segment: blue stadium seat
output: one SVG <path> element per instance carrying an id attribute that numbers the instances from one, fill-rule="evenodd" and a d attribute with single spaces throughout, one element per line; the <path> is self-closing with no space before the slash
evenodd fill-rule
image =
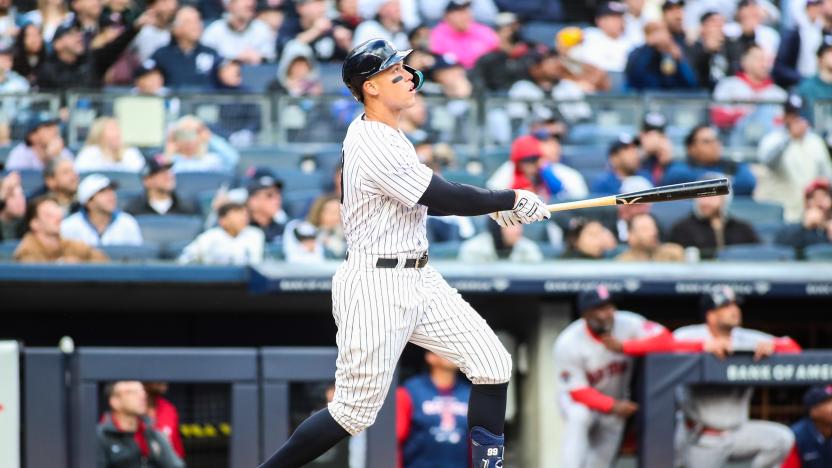
<path id="1" fill-rule="evenodd" d="M 175 215 L 138 215 L 136 219 L 140 227 L 145 242 L 158 244 L 164 255 L 174 242 L 188 242 L 192 240 L 201 232 L 203 225 L 203 219 L 199 216 Z"/>
<path id="2" fill-rule="evenodd" d="M 733 216 L 751 223 L 776 222 L 783 222 L 783 209 L 781 205 L 775 203 L 765 202 L 759 202 L 747 197 L 737 197 L 733 199 L 728 212 Z"/>
<path id="3" fill-rule="evenodd" d="M 182 172 L 176 174 L 177 188 L 177 192 L 182 195 L 188 197 L 195 197 L 201 192 L 211 190 L 216 191 L 223 183 L 232 184 L 233 178 L 230 174 L 219 172 Z"/>
<path id="4" fill-rule="evenodd" d="M 143 187 L 141 177 L 138 173 L 121 171 L 93 171 L 89 172 L 80 173 L 78 178 L 82 179 L 88 175 L 93 174 L 100 174 L 105 176 L 118 185 L 118 189 L 133 192 L 141 191 Z"/>
<path id="5" fill-rule="evenodd" d="M 0 242 L 0 261 L 12 260 L 14 252 L 19 244 L 20 240 L 14 239 L 16 240 L 8 240 Z"/>
<path id="6" fill-rule="evenodd" d="M 433 259 L 455 259 L 458 257 L 461 244 L 459 241 L 450 241 L 448 242 L 431 243 L 429 246 L 429 256 Z"/>
<path id="7" fill-rule="evenodd" d="M 723 261 L 746 261 L 759 262 L 782 261 L 794 261 L 796 257 L 794 249 L 791 247 L 779 245 L 750 244 L 727 245 L 718 255 L 718 260 Z"/>
<path id="8" fill-rule="evenodd" d="M 807 247 L 804 251 L 804 255 L 808 261 L 819 262 L 832 262 L 832 244 L 817 244 Z"/>
<path id="9" fill-rule="evenodd" d="M 260 64 L 258 65 L 243 65 L 241 68 L 242 84 L 251 91 L 260 93 L 266 91 L 268 87 L 277 77 L 278 64 Z"/>
<path id="10" fill-rule="evenodd" d="M 122 262 L 126 263 L 135 262 L 145 262 L 158 259 L 160 254 L 160 250 L 159 246 L 152 243 L 146 243 L 140 246 L 128 245 L 110 245 L 100 247 L 113 262 Z"/>

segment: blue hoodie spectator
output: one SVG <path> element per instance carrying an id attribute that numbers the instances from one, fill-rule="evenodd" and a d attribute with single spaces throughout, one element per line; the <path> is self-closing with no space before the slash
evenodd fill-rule
<path id="1" fill-rule="evenodd" d="M 670 165 L 661 184 L 675 184 L 695 181 L 709 173 L 715 173 L 724 175 L 730 178 L 732 183 L 732 193 L 741 196 L 751 196 L 757 181 L 746 163 L 739 163 L 723 157 L 722 152 L 723 148 L 713 128 L 705 124 L 699 124 L 687 136 L 685 140 L 688 157 L 685 161 L 680 161 Z"/>

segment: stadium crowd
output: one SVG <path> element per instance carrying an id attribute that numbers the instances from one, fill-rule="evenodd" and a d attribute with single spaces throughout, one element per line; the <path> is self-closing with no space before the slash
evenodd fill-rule
<path id="1" fill-rule="evenodd" d="M 251 70 L 270 70 L 263 91 L 310 100 L 328 93 L 339 98 L 321 114 L 308 113 L 308 128 L 347 124 L 360 110 L 338 83 L 338 65 L 352 46 L 372 37 L 384 37 L 401 48 L 414 48 L 407 62 L 425 73 L 424 97 L 402 117 L 402 126 L 426 164 L 453 180 L 472 181 L 493 188 L 528 188 L 550 199 L 575 199 L 724 176 L 731 178 L 734 195 L 671 208 L 634 206 L 555 217 L 552 223 L 501 230 L 480 219 L 430 218 L 428 228 L 433 256 L 469 260 L 539 262 L 558 258 L 687 261 L 703 258 L 828 258 L 832 241 L 831 166 L 826 128 L 813 128 L 813 106 L 832 95 L 832 0 L 772 2 L 764 0 L 715 1 L 703 0 L 553 1 L 277 0 L 178 1 L 52 0 L 13 3 L 0 0 L 0 94 L 33 92 L 64 93 L 77 89 L 162 97 L 169 109 L 178 95 L 191 92 L 252 93 Z M 337 154 L 325 160 L 304 154 L 295 171 L 283 171 L 281 148 L 275 147 L 273 160 L 248 161 L 246 147 L 260 127 L 223 128 L 224 123 L 261 121 L 249 104 L 221 105 L 218 125 L 184 112 L 168 121 L 159 146 L 126 145 L 126 122 L 105 110 L 87 127 L 83 145 L 66 144 L 68 116 L 76 110 L 64 94 L 58 113 L 28 112 L 24 101 L 0 125 L 7 144 L 0 195 L 3 256 L 22 261 L 83 261 L 175 259 L 183 263 L 252 264 L 271 258 L 293 262 L 312 262 L 344 257 L 345 241 L 339 226 Z M 713 99 L 703 118 L 682 127 L 668 112 L 645 112 L 638 125 L 627 128 L 595 122 L 592 96 L 638 95 L 651 92 L 691 93 Z M 437 108 L 452 120 L 472 111 L 468 101 L 484 96 L 508 97 L 508 106 L 485 110 L 484 129 L 498 145 L 496 161 L 459 150 L 466 137 L 436 130 Z M 738 161 L 729 150 L 739 146 L 754 148 L 751 156 Z M 588 130 L 593 141 L 590 151 L 574 144 Z M 314 175 L 314 184 L 298 184 Z"/>

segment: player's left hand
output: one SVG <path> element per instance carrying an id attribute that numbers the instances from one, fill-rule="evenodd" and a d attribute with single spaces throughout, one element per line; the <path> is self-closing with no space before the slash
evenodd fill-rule
<path id="1" fill-rule="evenodd" d="M 496 222 L 499 226 L 504 227 L 517 225 L 521 223 L 520 219 L 511 211 L 501 211 L 497 212 L 491 213 L 488 216 Z"/>
<path id="2" fill-rule="evenodd" d="M 609 351 L 617 353 L 623 353 L 623 343 L 619 340 L 612 336 L 607 334 L 600 337 L 602 343 Z"/>
<path id="3" fill-rule="evenodd" d="M 755 349 L 754 358 L 755 361 L 759 361 L 763 358 L 768 357 L 774 354 L 775 345 L 773 341 L 765 341 L 758 343 Z"/>
<path id="4" fill-rule="evenodd" d="M 551 215 L 544 202 L 535 194 L 529 191 L 523 190 L 515 190 L 516 197 L 514 206 L 512 211 L 523 224 L 528 224 L 550 218 Z"/>

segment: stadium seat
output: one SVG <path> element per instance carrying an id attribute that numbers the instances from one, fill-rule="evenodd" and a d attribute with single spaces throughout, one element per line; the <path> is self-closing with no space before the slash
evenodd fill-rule
<path id="1" fill-rule="evenodd" d="M 241 66 L 242 84 L 253 92 L 262 92 L 266 91 L 271 83 L 277 79 L 277 74 L 278 64 L 260 64 L 258 65 L 245 65 Z"/>
<path id="2" fill-rule="evenodd" d="M 729 208 L 729 213 L 733 216 L 751 223 L 776 222 L 783 222 L 783 209 L 781 205 L 768 202 L 759 202 L 747 197 L 737 197 L 733 199 Z"/>
<path id="3" fill-rule="evenodd" d="M 160 254 L 159 246 L 152 243 L 146 243 L 140 246 L 128 245 L 110 245 L 100 247 L 113 262 L 121 262 L 125 263 L 138 262 L 145 262 L 158 259 Z"/>
<path id="4" fill-rule="evenodd" d="M 219 172 L 182 172 L 176 174 L 177 188 L 177 192 L 184 196 L 191 197 L 195 197 L 201 192 L 211 190 L 216 191 L 223 183 L 231 184 L 233 178 L 230 174 Z"/>
<path id="5" fill-rule="evenodd" d="M 748 261 L 759 262 L 782 261 L 794 261 L 796 257 L 794 249 L 791 247 L 779 245 L 749 244 L 728 245 L 720 251 L 718 255 L 718 260 L 723 261 Z"/>
<path id="6" fill-rule="evenodd" d="M 455 259 L 458 257 L 461 244 L 459 241 L 451 241 L 445 242 L 433 243 L 429 245 L 429 256 L 433 259 Z"/>
<path id="7" fill-rule="evenodd" d="M 141 191 L 143 188 L 141 177 L 138 173 L 122 171 L 92 171 L 79 174 L 79 178 L 82 179 L 88 175 L 93 174 L 98 174 L 103 175 L 118 185 L 119 191 L 123 190 L 127 191 L 136 192 Z"/>
<path id="8" fill-rule="evenodd" d="M 807 247 L 804 251 L 804 255 L 808 261 L 817 262 L 832 262 L 832 244 L 818 244 Z"/>
<path id="9" fill-rule="evenodd" d="M 167 255 L 175 242 L 188 242 L 192 240 L 201 232 L 203 225 L 203 221 L 201 217 L 197 216 L 175 215 L 138 215 L 136 219 L 140 227 L 145 242 L 157 244 L 161 250 L 163 257 Z"/>
<path id="10" fill-rule="evenodd" d="M 9 240 L 0 242 L 0 261 L 12 260 L 14 252 L 19 244 L 20 240 L 14 239 L 16 240 Z"/>

